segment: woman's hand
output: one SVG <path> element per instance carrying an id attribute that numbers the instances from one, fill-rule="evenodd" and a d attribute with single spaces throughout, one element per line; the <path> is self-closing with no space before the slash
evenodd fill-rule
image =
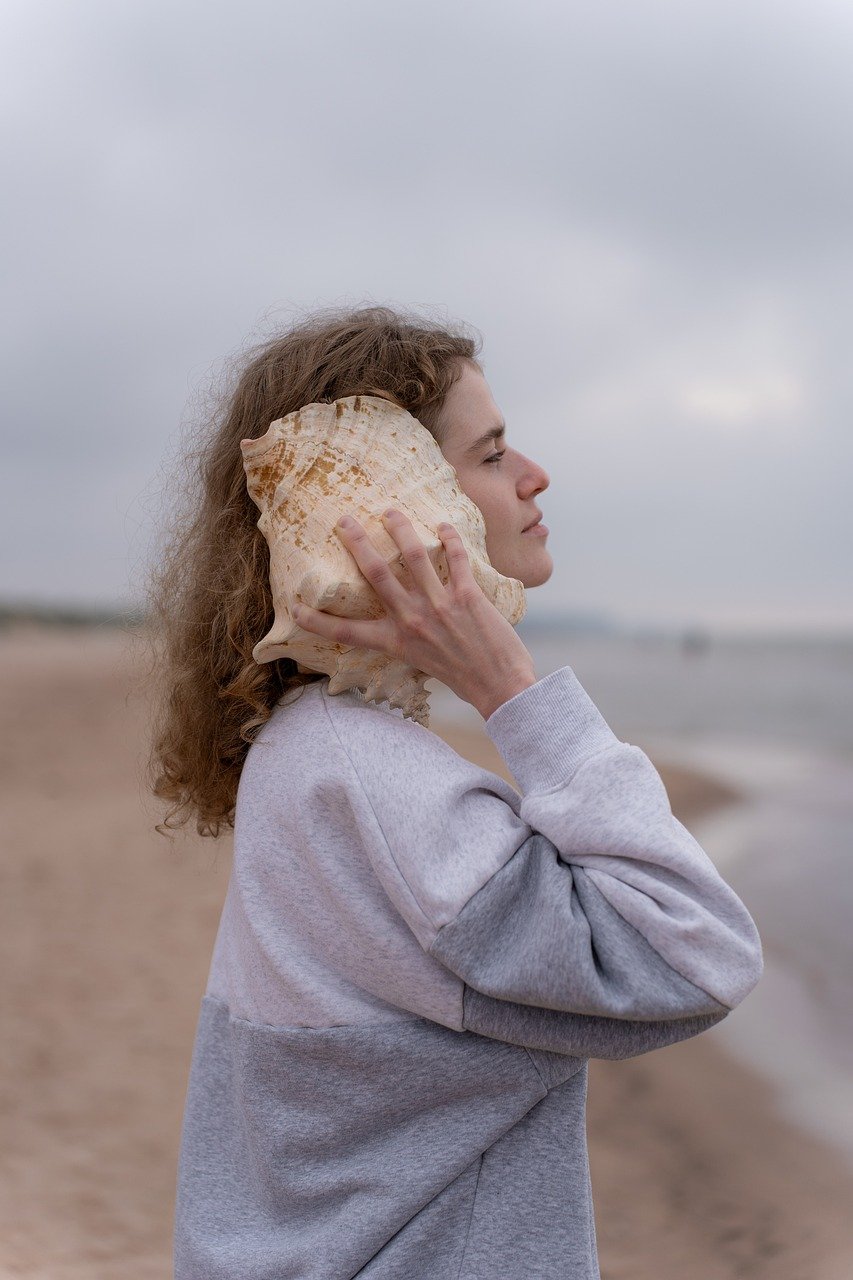
<path id="1" fill-rule="evenodd" d="M 445 550 L 449 573 L 447 587 L 439 579 L 428 553 L 409 520 L 401 512 L 393 510 L 382 515 L 385 526 L 400 549 L 414 585 L 408 589 L 395 576 L 358 521 L 344 517 L 335 529 L 386 609 L 384 618 L 373 620 L 343 618 L 300 604 L 293 606 L 293 617 L 300 627 L 337 643 L 373 650 L 402 661 L 440 681 L 480 712 L 484 719 L 513 695 L 537 681 L 532 657 L 510 623 L 493 606 L 474 579 L 464 544 L 452 525 L 440 524 L 437 531 Z"/>

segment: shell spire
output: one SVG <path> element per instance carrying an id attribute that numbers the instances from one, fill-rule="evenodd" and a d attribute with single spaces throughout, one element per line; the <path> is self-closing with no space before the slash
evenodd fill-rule
<path id="1" fill-rule="evenodd" d="M 373 619 L 383 616 L 383 605 L 333 528 L 343 513 L 357 518 L 398 579 L 411 582 L 400 551 L 381 521 L 382 512 L 390 505 L 406 514 L 425 546 L 442 583 L 450 578 L 437 524 L 449 520 L 461 535 L 476 582 L 502 615 L 515 625 L 527 610 L 523 583 L 500 574 L 488 561 L 482 513 L 460 488 L 456 473 L 431 434 L 412 414 L 380 396 L 357 395 L 305 406 L 271 424 L 264 436 L 240 442 L 248 492 L 260 511 L 258 525 L 269 545 L 271 590 L 275 616 L 271 629 L 253 648 L 253 658 L 260 664 L 284 657 L 295 660 L 302 669 L 328 673 L 330 694 L 357 689 L 365 700 L 402 708 L 404 716 L 429 727 L 428 674 L 377 651 L 343 645 L 299 628 L 292 617 L 292 604 L 297 601 L 342 617 Z"/>

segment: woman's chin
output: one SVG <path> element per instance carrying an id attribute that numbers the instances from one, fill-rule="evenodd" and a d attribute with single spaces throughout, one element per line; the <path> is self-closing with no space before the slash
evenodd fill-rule
<path id="1" fill-rule="evenodd" d="M 552 557 L 544 546 L 536 550 L 535 554 L 519 555 L 508 561 L 491 559 L 490 563 L 498 572 L 507 577 L 519 580 L 525 588 L 532 588 L 547 582 L 552 575 L 554 566 Z"/>
<path id="2" fill-rule="evenodd" d="M 525 566 L 524 572 L 514 575 L 519 578 L 526 589 L 530 589 L 543 584 L 549 580 L 553 572 L 554 565 L 551 557 L 543 547 L 543 552 L 537 559 L 538 563 Z"/>

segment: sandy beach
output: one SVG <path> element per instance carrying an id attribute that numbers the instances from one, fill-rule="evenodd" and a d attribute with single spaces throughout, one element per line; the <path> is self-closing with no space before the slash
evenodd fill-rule
<path id="1" fill-rule="evenodd" d="M 71 1280 L 166 1280 L 170 1275 L 174 1183 L 184 1097 L 196 1022 L 230 868 L 231 836 L 213 842 L 187 832 L 170 843 L 153 830 L 162 813 L 145 791 L 142 773 L 147 706 L 138 650 L 120 630 L 19 628 L 0 633 L 4 846 L 1 943 L 4 986 L 0 1089 L 4 1141 L 0 1150 L 0 1276 Z M 838 1154 L 781 1116 L 765 1078 L 726 1054 L 715 1029 L 693 1040 L 624 1062 L 591 1062 L 587 1121 L 602 1280 L 846 1280 L 853 1272 L 853 1176 Z M 660 767 L 675 813 L 688 826 L 736 798 L 736 793 L 696 769 Z M 504 763 L 484 733 L 432 725 L 462 754 L 509 778 Z"/>

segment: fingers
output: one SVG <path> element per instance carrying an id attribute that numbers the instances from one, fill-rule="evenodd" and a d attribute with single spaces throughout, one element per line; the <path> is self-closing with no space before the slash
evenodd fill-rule
<path id="1" fill-rule="evenodd" d="M 342 618 L 297 602 L 290 612 L 299 626 L 340 644 L 367 648 L 390 654 L 395 650 L 394 627 L 406 629 L 413 615 L 412 606 L 415 602 L 411 592 L 401 584 L 358 521 L 354 520 L 347 526 L 338 523 L 335 530 L 386 607 L 386 617 L 378 621 Z M 415 585 L 434 609 L 446 604 L 449 596 L 430 559 L 427 548 L 421 541 L 409 520 L 399 511 L 391 509 L 382 516 L 386 528 L 398 546 Z M 437 527 L 447 559 L 450 591 L 464 592 L 477 587 L 461 537 L 452 525 L 443 522 Z"/>
<path id="2" fill-rule="evenodd" d="M 346 527 L 339 521 L 334 530 L 353 556 L 359 568 L 386 607 L 386 618 L 376 621 L 361 619 L 342 618 L 299 602 L 292 606 L 291 615 L 301 628 L 340 644 L 370 649 L 394 656 L 393 645 L 387 614 L 396 612 L 404 613 L 407 593 L 394 574 L 384 558 L 379 554 L 361 524 L 349 516 Z"/>
<path id="3" fill-rule="evenodd" d="M 442 541 L 448 566 L 449 576 L 449 585 L 453 591 L 460 591 L 477 585 L 472 572 L 466 549 L 460 535 L 453 525 L 443 522 L 438 525 L 437 531 Z"/>
<path id="4" fill-rule="evenodd" d="M 343 543 L 351 553 L 362 573 L 385 605 L 391 609 L 399 608 L 405 603 L 406 593 L 384 558 L 378 552 L 361 524 L 353 519 L 351 525 L 344 526 L 340 522 L 334 528 Z"/>
<path id="5" fill-rule="evenodd" d="M 291 615 L 300 628 L 336 643 L 350 647 L 364 648 L 387 653 L 387 625 L 382 621 L 343 618 L 314 608 L 302 603 L 295 603 L 291 608 Z"/>
<path id="6" fill-rule="evenodd" d="M 445 601 L 445 589 L 432 563 L 428 550 L 417 534 L 411 523 L 400 511 L 390 509 L 383 514 L 383 522 L 390 535 L 400 548 L 403 560 L 414 582 L 427 597 L 434 607 Z"/>
<path id="7" fill-rule="evenodd" d="M 432 563 L 428 551 L 416 533 L 411 523 L 402 513 L 392 509 L 383 514 L 384 523 L 402 551 L 404 561 L 409 569 L 415 582 L 427 596 L 434 606 L 446 600 L 445 588 Z M 444 548 L 449 574 L 448 586 L 454 590 L 477 588 L 466 549 L 460 535 L 453 525 L 443 521 L 436 527 Z"/>

